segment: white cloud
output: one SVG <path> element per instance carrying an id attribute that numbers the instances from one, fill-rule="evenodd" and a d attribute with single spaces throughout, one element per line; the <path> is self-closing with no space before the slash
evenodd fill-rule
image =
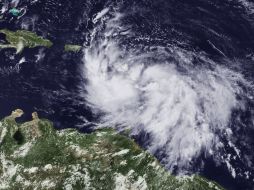
<path id="1" fill-rule="evenodd" d="M 105 30 L 96 32 L 100 33 L 99 37 L 94 36 L 91 47 L 87 48 L 84 53 L 84 77 L 89 81 L 84 87 L 86 92 L 85 95 L 86 100 L 94 111 L 104 113 L 100 119 L 103 125 L 111 126 L 121 128 L 131 128 L 133 134 L 137 134 L 143 131 L 149 133 L 151 137 L 148 149 L 151 153 L 162 149 L 166 155 L 164 160 L 171 169 L 176 165 L 183 169 L 188 167 L 192 159 L 200 155 L 202 151 L 212 152 L 221 146 L 220 140 L 217 133 L 224 133 L 228 128 L 228 124 L 233 109 L 238 108 L 244 108 L 244 103 L 239 101 L 236 97 L 241 93 L 240 83 L 244 83 L 243 77 L 239 74 L 215 63 L 202 55 L 197 56 L 203 63 L 199 65 L 193 64 L 193 59 L 197 54 L 174 48 L 166 52 L 160 46 L 157 51 L 143 53 L 142 51 L 134 50 L 127 50 L 119 45 L 119 39 L 115 37 L 116 30 L 122 27 L 117 27 L 118 21 L 114 19 L 110 21 L 109 20 Z M 167 57 L 171 57 L 170 61 L 165 61 Z M 228 136 L 232 135 L 227 133 Z"/>

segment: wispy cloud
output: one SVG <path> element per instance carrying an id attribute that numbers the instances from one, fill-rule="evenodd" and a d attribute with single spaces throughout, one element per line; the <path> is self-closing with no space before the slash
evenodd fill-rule
<path id="1" fill-rule="evenodd" d="M 176 165 L 184 170 L 190 166 L 193 159 L 199 156 L 203 150 L 209 154 L 223 146 L 221 142 L 218 134 L 222 133 L 230 138 L 231 133 L 225 132 L 229 130 L 228 125 L 233 109 L 239 108 L 244 109 L 244 103 L 236 97 L 242 93 L 242 88 L 238 85 L 246 82 L 241 75 L 233 71 L 215 63 L 204 55 L 186 51 L 172 47 L 166 50 L 162 47 L 156 47 L 157 50 L 143 52 L 136 49 L 127 49 L 120 45 L 120 39 L 115 36 L 121 28 L 119 19 L 114 18 L 108 21 L 104 29 L 97 30 L 98 36 L 94 32 L 94 38 L 90 47 L 85 50 L 84 55 L 84 76 L 88 82 L 84 87 L 86 92 L 84 95 L 88 103 L 96 113 L 101 113 L 100 121 L 103 125 L 115 127 L 122 129 L 128 128 L 132 130 L 132 134 L 138 134 L 142 131 L 150 135 L 148 150 L 153 153 L 161 149 L 166 156 L 163 161 L 167 164 L 168 168 L 173 169 Z"/>

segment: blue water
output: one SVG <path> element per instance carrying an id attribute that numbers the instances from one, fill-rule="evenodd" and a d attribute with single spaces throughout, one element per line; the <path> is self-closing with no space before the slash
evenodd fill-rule
<path id="1" fill-rule="evenodd" d="M 114 6 L 119 2 L 107 1 L 55 0 L 39 1 L 32 4 L 25 0 L 18 3 L 18 8 L 27 8 L 27 13 L 19 19 L 13 17 L 6 12 L 0 23 L 0 28 L 6 28 L 14 30 L 24 27 L 50 39 L 55 45 L 50 49 L 40 48 L 26 49 L 19 55 L 15 55 L 15 50 L 0 50 L 0 118 L 4 117 L 17 108 L 23 109 L 26 113 L 21 120 L 29 120 L 31 112 L 37 111 L 41 117 L 47 118 L 53 121 L 56 129 L 77 127 L 83 132 L 89 132 L 97 121 L 97 117 L 86 104 L 86 100 L 79 96 L 81 89 L 79 84 L 87 82 L 81 77 L 80 69 L 83 64 L 82 53 L 64 53 L 63 48 L 65 43 L 70 43 L 89 46 L 91 32 L 94 27 L 92 20 L 97 13 L 106 7 Z M 149 37 L 151 41 L 137 41 L 133 39 L 126 39 L 126 43 L 132 42 L 133 46 L 151 45 L 159 45 L 165 47 L 169 44 L 194 52 L 202 52 L 216 62 L 243 74 L 246 79 L 253 82 L 254 60 L 254 15 L 250 7 L 245 7 L 238 1 L 228 0 L 145 0 L 124 0 L 120 11 L 126 13 L 124 24 L 132 26 L 132 30 L 142 37 Z M 202 154 L 198 162 L 203 162 L 203 167 L 189 172 L 199 172 L 206 177 L 216 181 L 227 189 L 234 190 L 252 190 L 254 185 L 252 174 L 249 179 L 240 176 L 233 178 L 227 168 L 223 165 L 219 166 L 211 159 Z M 254 144 L 253 140 L 254 134 L 252 118 L 253 112 L 253 102 L 249 102 L 247 112 L 238 114 L 236 109 L 236 115 L 240 115 L 240 119 L 235 121 L 233 116 L 230 125 L 242 125 L 242 130 L 235 132 L 240 135 L 237 143 L 244 153 L 253 162 L 253 152 Z M 145 147 L 149 135 L 141 134 L 135 137 L 137 142 Z M 27 61 L 18 67 L 17 64 L 23 56 Z M 247 167 L 244 163 L 238 162 L 234 164 L 241 168 Z M 45 56 L 37 61 L 36 55 L 40 52 Z M 164 155 L 159 153 L 155 155 L 160 159 Z M 199 60 L 195 60 L 197 64 L 202 64 Z M 249 144 L 246 148 L 244 143 Z M 1 34 L 0 39 L 4 38 Z"/>

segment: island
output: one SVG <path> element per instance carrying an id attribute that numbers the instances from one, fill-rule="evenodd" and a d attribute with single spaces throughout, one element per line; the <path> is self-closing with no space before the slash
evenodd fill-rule
<path id="1" fill-rule="evenodd" d="M 42 47 L 46 47 L 48 48 L 52 46 L 54 44 L 49 40 L 44 38 L 32 32 L 26 30 L 22 30 L 12 31 L 6 29 L 2 29 L 0 32 L 6 36 L 6 42 L 7 40 L 8 44 L 0 44 L 0 49 L 3 48 L 15 48 L 17 52 L 18 53 L 22 52 L 23 49 L 27 47 L 28 48 Z"/>
<path id="2" fill-rule="evenodd" d="M 24 48 L 46 47 L 49 48 L 54 44 L 49 40 L 37 35 L 36 33 L 30 31 L 24 30 L 11 31 L 7 29 L 1 29 L 0 32 L 6 36 L 6 41 L 9 43 L 3 44 L 0 43 L 0 49 L 11 48 L 17 49 L 16 50 L 17 54 L 22 52 Z M 64 47 L 64 51 L 67 52 L 73 52 L 77 53 L 81 51 L 82 47 L 83 46 L 72 44 L 65 44 Z"/>
<path id="3" fill-rule="evenodd" d="M 64 51 L 69 52 L 79 52 L 81 50 L 82 46 L 76 45 L 66 44 L 64 47 Z"/>
<path id="4" fill-rule="evenodd" d="M 179 177 L 172 175 L 149 153 L 140 148 L 133 140 L 126 136 L 118 133 L 114 130 L 109 128 L 99 129 L 89 134 L 81 133 L 74 129 L 57 130 L 53 128 L 53 123 L 46 119 L 40 119 L 35 111 L 32 115 L 32 120 L 24 123 L 17 123 L 15 120 L 23 115 L 23 111 L 17 108 L 11 115 L 6 117 L 0 121 L 0 189 L 49 189 L 82 190 L 86 189 L 103 190 L 126 190 L 130 189 L 135 190 L 181 190 L 220 190 L 224 189 L 214 182 L 208 180 L 198 175 Z"/>

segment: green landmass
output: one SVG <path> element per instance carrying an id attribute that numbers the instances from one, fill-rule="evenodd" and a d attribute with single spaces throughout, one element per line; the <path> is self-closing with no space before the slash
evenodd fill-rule
<path id="1" fill-rule="evenodd" d="M 0 32 L 1 33 L 5 34 L 7 43 L 9 44 L 0 44 L 0 49 L 3 48 L 15 48 L 17 52 L 18 53 L 23 52 L 21 51 L 25 48 L 33 48 L 41 46 L 49 48 L 50 47 L 53 45 L 51 41 L 40 36 L 32 32 L 24 30 L 11 31 L 6 29 L 2 29 Z"/>
<path id="2" fill-rule="evenodd" d="M 79 52 L 81 50 L 82 46 L 76 45 L 66 44 L 64 47 L 64 51 L 69 52 L 69 51 L 74 52 Z"/>
<path id="3" fill-rule="evenodd" d="M 11 48 L 12 48 L 16 49 L 17 53 L 21 53 L 24 48 L 33 48 L 41 46 L 41 47 L 45 47 L 50 48 L 53 44 L 51 41 L 42 37 L 37 35 L 37 34 L 26 30 L 22 30 L 12 31 L 6 29 L 2 29 L 0 32 L 1 33 L 5 34 L 6 38 L 7 44 L 1 44 L 0 42 L 0 49 Z M 64 47 L 64 51 L 69 52 L 79 52 L 82 48 L 82 46 L 71 44 L 66 44 Z"/>
<path id="4" fill-rule="evenodd" d="M 105 190 L 147 190 L 222 190 L 223 188 L 218 185 L 199 176 L 179 177 L 173 176 L 164 169 L 152 155 L 142 149 L 132 140 L 125 136 L 118 134 L 113 129 L 106 129 L 98 130 L 90 134 L 82 134 L 73 129 L 69 129 L 58 131 L 54 129 L 50 121 L 43 119 L 39 119 L 37 113 L 33 113 L 31 121 L 23 123 L 18 123 L 14 120 L 23 114 L 23 111 L 18 109 L 9 116 L 0 121 L 0 189 L 17 189 L 36 190 L 45 189 L 88 190 L 92 189 L 96 190 L 100 189 Z"/>

